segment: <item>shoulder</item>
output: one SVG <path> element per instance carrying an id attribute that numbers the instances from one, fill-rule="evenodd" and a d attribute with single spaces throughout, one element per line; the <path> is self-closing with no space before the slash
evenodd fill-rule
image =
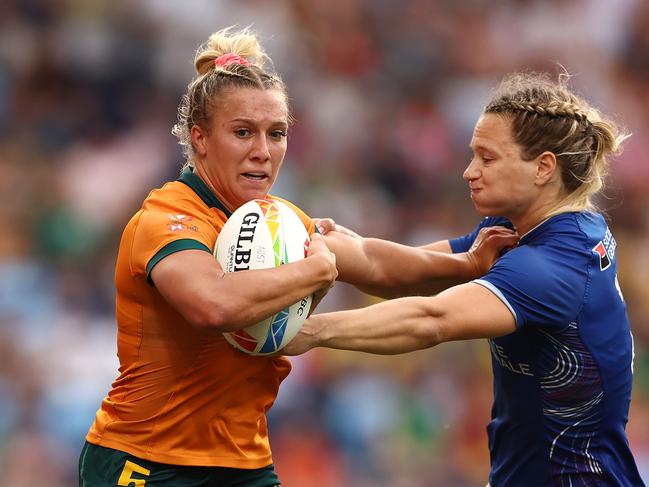
<path id="1" fill-rule="evenodd" d="M 155 211 L 160 210 L 167 211 L 174 208 L 191 210 L 197 213 L 208 213 L 208 207 L 194 191 L 187 185 L 179 181 L 173 181 L 167 183 L 160 188 L 152 190 L 143 202 L 142 209 L 146 211 Z"/>
<path id="2" fill-rule="evenodd" d="M 559 235 L 563 238 L 571 238 L 581 240 L 592 238 L 597 238 L 604 234 L 608 228 L 606 221 L 602 214 L 585 211 L 580 212 L 572 212 L 560 214 L 553 217 L 543 224 L 543 231 L 538 233 L 545 238 L 552 238 Z"/>
<path id="3" fill-rule="evenodd" d="M 582 212 L 574 214 L 575 224 L 579 229 L 585 239 L 589 242 L 612 239 L 612 235 L 609 229 L 607 222 L 602 214 L 589 212 Z"/>
<path id="4" fill-rule="evenodd" d="M 133 220 L 134 224 L 135 240 L 143 243 L 147 241 L 156 242 L 164 242 L 181 239 L 195 239 L 205 243 L 209 247 L 216 238 L 217 232 L 226 218 L 215 209 L 211 208 L 187 185 L 178 181 L 172 181 L 151 192 L 144 201 L 137 218 Z"/>
<path id="5" fill-rule="evenodd" d="M 206 225 L 214 227 L 222 225 L 226 218 L 219 210 L 210 207 L 187 185 L 177 180 L 166 184 L 160 188 L 151 191 L 145 200 L 139 213 L 138 226 L 143 227 L 158 226 L 162 225 L 168 226 L 173 230 L 177 229 L 178 225 L 182 224 L 183 228 L 192 228 L 198 225 Z"/>
<path id="6" fill-rule="evenodd" d="M 588 237 L 579 224 L 581 213 L 570 213 L 556 216 L 545 222 L 522 237 L 518 246 L 508 252 L 498 260 L 492 269 L 497 270 L 511 269 L 526 275 L 534 276 L 536 280 L 544 278 L 552 280 L 563 279 L 570 277 L 584 279 L 592 256 Z"/>
<path id="7" fill-rule="evenodd" d="M 131 221 L 123 234 L 129 238 L 123 238 L 123 250 L 128 253 L 130 270 L 135 273 L 149 273 L 152 267 L 164 257 L 179 250 L 198 249 L 211 252 L 221 226 L 220 217 L 214 209 L 210 209 L 191 188 L 180 182 L 170 182 L 150 193 L 144 201 L 141 209 Z"/>
<path id="8" fill-rule="evenodd" d="M 606 245 L 607 250 L 614 251 L 615 241 L 602 215 L 589 212 L 573 212 L 555 216 L 527 235 L 521 238 L 522 248 L 526 248 L 525 254 L 532 253 L 542 256 L 545 263 L 563 266 L 569 269 L 580 267 L 586 268 L 592 265 L 596 256 L 596 246 Z"/>
<path id="9" fill-rule="evenodd" d="M 500 258 L 481 280 L 499 291 L 517 312 L 519 326 L 524 323 L 565 325 L 577 315 L 584 302 L 593 256 L 587 239 L 577 223 L 577 215 L 560 215 L 522 238 L 520 244 Z"/>

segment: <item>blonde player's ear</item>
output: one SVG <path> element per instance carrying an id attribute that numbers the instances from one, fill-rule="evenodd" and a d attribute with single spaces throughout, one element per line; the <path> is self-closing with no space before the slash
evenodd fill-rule
<path id="1" fill-rule="evenodd" d="M 196 154 L 196 155 L 205 157 L 206 153 L 206 134 L 201 127 L 197 125 L 193 125 L 191 129 L 191 135 L 192 145 Z"/>

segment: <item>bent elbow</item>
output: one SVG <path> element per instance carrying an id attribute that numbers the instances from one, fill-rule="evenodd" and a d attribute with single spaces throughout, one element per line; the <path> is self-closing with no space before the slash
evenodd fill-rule
<path id="1" fill-rule="evenodd" d="M 433 320 L 428 319 L 419 326 L 415 332 L 418 342 L 422 344 L 421 349 L 431 348 L 443 342 L 443 338 L 438 326 L 437 327 Z"/>
<path id="2" fill-rule="evenodd" d="M 415 333 L 422 344 L 424 348 L 430 348 L 446 341 L 444 314 L 434 306 L 434 298 L 423 298 L 426 303 L 423 310 L 422 316 L 418 323 Z"/>
<path id="3" fill-rule="evenodd" d="M 218 332 L 226 332 L 236 330 L 241 328 L 240 323 L 242 320 L 242 315 L 233 313 L 225 307 L 216 305 L 205 306 L 195 311 L 191 316 L 186 316 L 187 320 L 193 327 L 201 329 L 207 329 Z"/>

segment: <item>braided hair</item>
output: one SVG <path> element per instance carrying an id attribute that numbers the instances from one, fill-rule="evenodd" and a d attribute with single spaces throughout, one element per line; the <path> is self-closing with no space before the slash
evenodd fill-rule
<path id="1" fill-rule="evenodd" d="M 622 143 L 629 135 L 620 131 L 612 121 L 605 119 L 599 111 L 569 89 L 567 85 L 569 75 L 561 74 L 555 83 L 547 74 L 527 73 L 514 73 L 504 79 L 492 99 L 485 108 L 483 112 L 501 114 L 510 120 L 514 139 L 521 148 L 522 160 L 532 160 L 545 151 L 553 152 L 561 171 L 561 177 L 568 194 L 562 206 L 574 210 L 595 209 L 591 199 L 602 187 L 608 171 L 608 156 L 616 154 L 620 151 Z"/>
<path id="2" fill-rule="evenodd" d="M 251 88 L 264 90 L 275 89 L 281 92 L 288 106 L 286 86 L 278 75 L 266 71 L 264 65 L 271 60 L 259 43 L 254 33 L 247 28 L 234 32 L 230 26 L 212 34 L 205 43 L 198 48 L 194 61 L 196 76 L 190 81 L 178 107 L 177 114 L 177 123 L 173 126 L 172 134 L 176 136 L 186 158 L 185 166 L 194 166 L 195 151 L 191 140 L 191 129 L 195 124 L 209 132 L 209 122 L 214 109 L 218 108 L 219 95 L 227 88 Z"/>

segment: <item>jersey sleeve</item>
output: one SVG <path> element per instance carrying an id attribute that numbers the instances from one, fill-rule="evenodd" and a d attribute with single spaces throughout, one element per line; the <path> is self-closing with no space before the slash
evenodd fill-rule
<path id="1" fill-rule="evenodd" d="M 201 250 L 211 253 L 216 237 L 216 231 L 206 216 L 187 208 L 178 207 L 176 211 L 171 212 L 155 208 L 145 208 L 140 216 L 133 240 L 131 259 L 131 269 L 134 274 L 145 274 L 151 284 L 150 273 L 154 266 L 167 256 L 182 250 Z"/>
<path id="2" fill-rule="evenodd" d="M 583 257 L 576 252 L 572 253 L 559 248 L 549 249 L 545 247 L 521 246 L 510 251 L 498 260 L 485 276 L 473 281 L 486 287 L 499 297 L 514 315 L 518 329 L 525 326 L 552 327 L 563 328 L 575 320 L 584 301 L 588 279 L 588 266 Z"/>
<path id="3" fill-rule="evenodd" d="M 467 252 L 475 240 L 478 234 L 481 229 L 493 226 L 504 226 L 511 229 L 514 228 L 510 221 L 502 217 L 487 217 L 482 219 L 476 227 L 471 233 L 455 238 L 448 240 L 453 253 Z"/>

